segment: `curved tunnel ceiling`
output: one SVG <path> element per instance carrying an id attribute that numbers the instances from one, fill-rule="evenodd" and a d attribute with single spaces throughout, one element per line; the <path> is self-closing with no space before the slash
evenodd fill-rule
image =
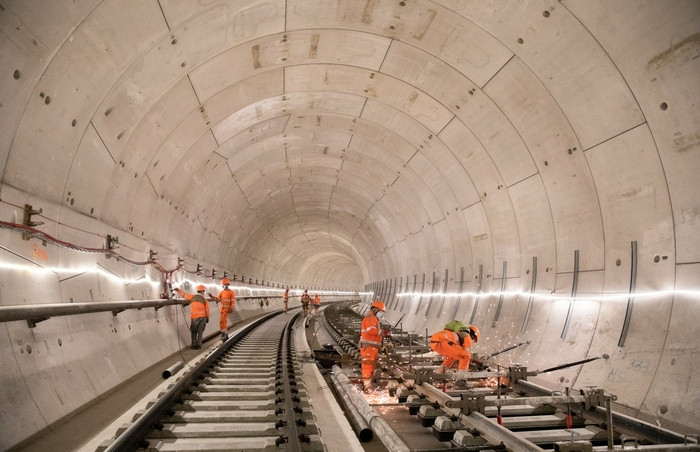
<path id="1" fill-rule="evenodd" d="M 4 55 L 26 55 L 1 90 L 4 112 L 0 160 L 3 184 L 82 213 L 152 243 L 261 278 L 355 289 L 374 281 L 433 270 L 472 274 L 479 263 L 495 274 L 507 260 L 509 275 L 519 275 L 533 254 L 554 274 L 572 271 L 574 249 L 579 251 L 583 271 L 614 268 L 616 259 L 627 254 L 630 240 L 639 240 L 647 253 L 665 255 L 674 263 L 699 261 L 697 156 L 685 150 L 697 147 L 697 60 L 698 2 L 491 2 L 450 0 L 364 1 L 103 1 L 73 3 L 2 1 Z M 658 289 L 673 277 L 668 268 L 647 284 Z M 625 290 L 625 280 L 612 275 L 606 281 L 606 290 Z"/>

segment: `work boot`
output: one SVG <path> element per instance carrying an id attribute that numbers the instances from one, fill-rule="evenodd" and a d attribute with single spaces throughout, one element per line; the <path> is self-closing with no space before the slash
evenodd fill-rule
<path id="1" fill-rule="evenodd" d="M 221 340 L 224 341 L 228 340 L 228 333 L 225 331 L 221 331 Z"/>
<path id="2" fill-rule="evenodd" d="M 372 383 L 371 379 L 364 379 L 363 382 L 363 388 L 365 393 L 367 393 L 371 391 L 372 387 Z"/>

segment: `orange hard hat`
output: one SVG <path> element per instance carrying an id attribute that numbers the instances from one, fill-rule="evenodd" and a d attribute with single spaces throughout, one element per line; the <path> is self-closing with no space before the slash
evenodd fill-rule
<path id="1" fill-rule="evenodd" d="M 479 329 L 475 326 L 473 326 L 473 325 L 469 327 L 470 332 L 470 336 L 473 338 L 475 343 L 478 342 L 478 341 L 480 337 L 480 333 Z"/>
<path id="2" fill-rule="evenodd" d="M 227 278 L 223 278 L 221 282 L 222 285 L 228 285 L 230 284 L 230 280 Z"/>
<path id="3" fill-rule="evenodd" d="M 372 308 L 376 308 L 382 311 L 385 311 L 385 304 L 381 301 L 378 300 L 378 301 L 373 302 L 371 306 Z"/>
<path id="4" fill-rule="evenodd" d="M 202 292 L 206 290 L 205 286 L 203 285 L 198 285 L 196 289 L 198 293 L 199 292 Z"/>

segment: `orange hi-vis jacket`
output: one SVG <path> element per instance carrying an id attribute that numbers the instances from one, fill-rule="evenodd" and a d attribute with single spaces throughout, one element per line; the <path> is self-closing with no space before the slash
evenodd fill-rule
<path id="1" fill-rule="evenodd" d="M 360 347 L 370 346 L 380 348 L 382 343 L 382 338 L 379 327 L 379 319 L 375 315 L 371 313 L 364 317 L 361 328 L 360 343 L 359 342 Z"/>
<path id="2" fill-rule="evenodd" d="M 316 294 L 313 301 L 316 306 L 320 305 L 321 303 L 320 297 L 317 295 Z"/>
<path id="3" fill-rule="evenodd" d="M 445 357 L 442 365 L 446 368 L 450 368 L 454 365 L 455 361 L 459 361 L 458 370 L 468 370 L 471 358 L 470 348 L 472 343 L 471 338 L 467 336 L 460 345 L 459 333 L 445 329 L 430 336 L 430 348 L 434 351 Z"/>
<path id="4" fill-rule="evenodd" d="M 226 311 L 227 313 L 233 311 L 235 308 L 235 292 L 230 289 L 225 289 L 220 292 L 218 298 L 221 303 L 220 308 L 222 312 Z"/>
<path id="5" fill-rule="evenodd" d="M 202 295 L 196 294 L 189 294 L 177 288 L 178 293 L 184 298 L 190 302 L 190 318 L 192 319 L 205 317 L 209 317 L 209 306 L 208 302 Z"/>

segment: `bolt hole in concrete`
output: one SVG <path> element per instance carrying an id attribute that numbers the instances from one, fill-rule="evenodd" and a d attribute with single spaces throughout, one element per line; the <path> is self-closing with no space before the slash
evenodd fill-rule
<path id="1" fill-rule="evenodd" d="M 655 263 L 658 263 L 660 261 L 660 257 L 659 255 L 655 255 L 653 259 Z"/>
<path id="2" fill-rule="evenodd" d="M 660 109 L 663 111 L 667 110 L 668 106 L 669 105 L 665 102 L 662 102 L 660 105 Z"/>
<path id="3" fill-rule="evenodd" d="M 543 13 L 543 16 L 547 18 L 550 17 L 550 12 L 545 10 Z"/>
<path id="4" fill-rule="evenodd" d="M 20 74 L 19 70 L 15 70 L 13 74 L 14 79 L 18 80 L 20 78 Z"/>
<path id="5" fill-rule="evenodd" d="M 77 120 L 75 119 L 73 119 L 71 123 L 71 126 L 74 127 L 77 125 Z"/>
<path id="6" fill-rule="evenodd" d="M 518 38 L 517 41 L 519 44 L 523 44 L 524 42 L 525 41 L 521 38 Z"/>

